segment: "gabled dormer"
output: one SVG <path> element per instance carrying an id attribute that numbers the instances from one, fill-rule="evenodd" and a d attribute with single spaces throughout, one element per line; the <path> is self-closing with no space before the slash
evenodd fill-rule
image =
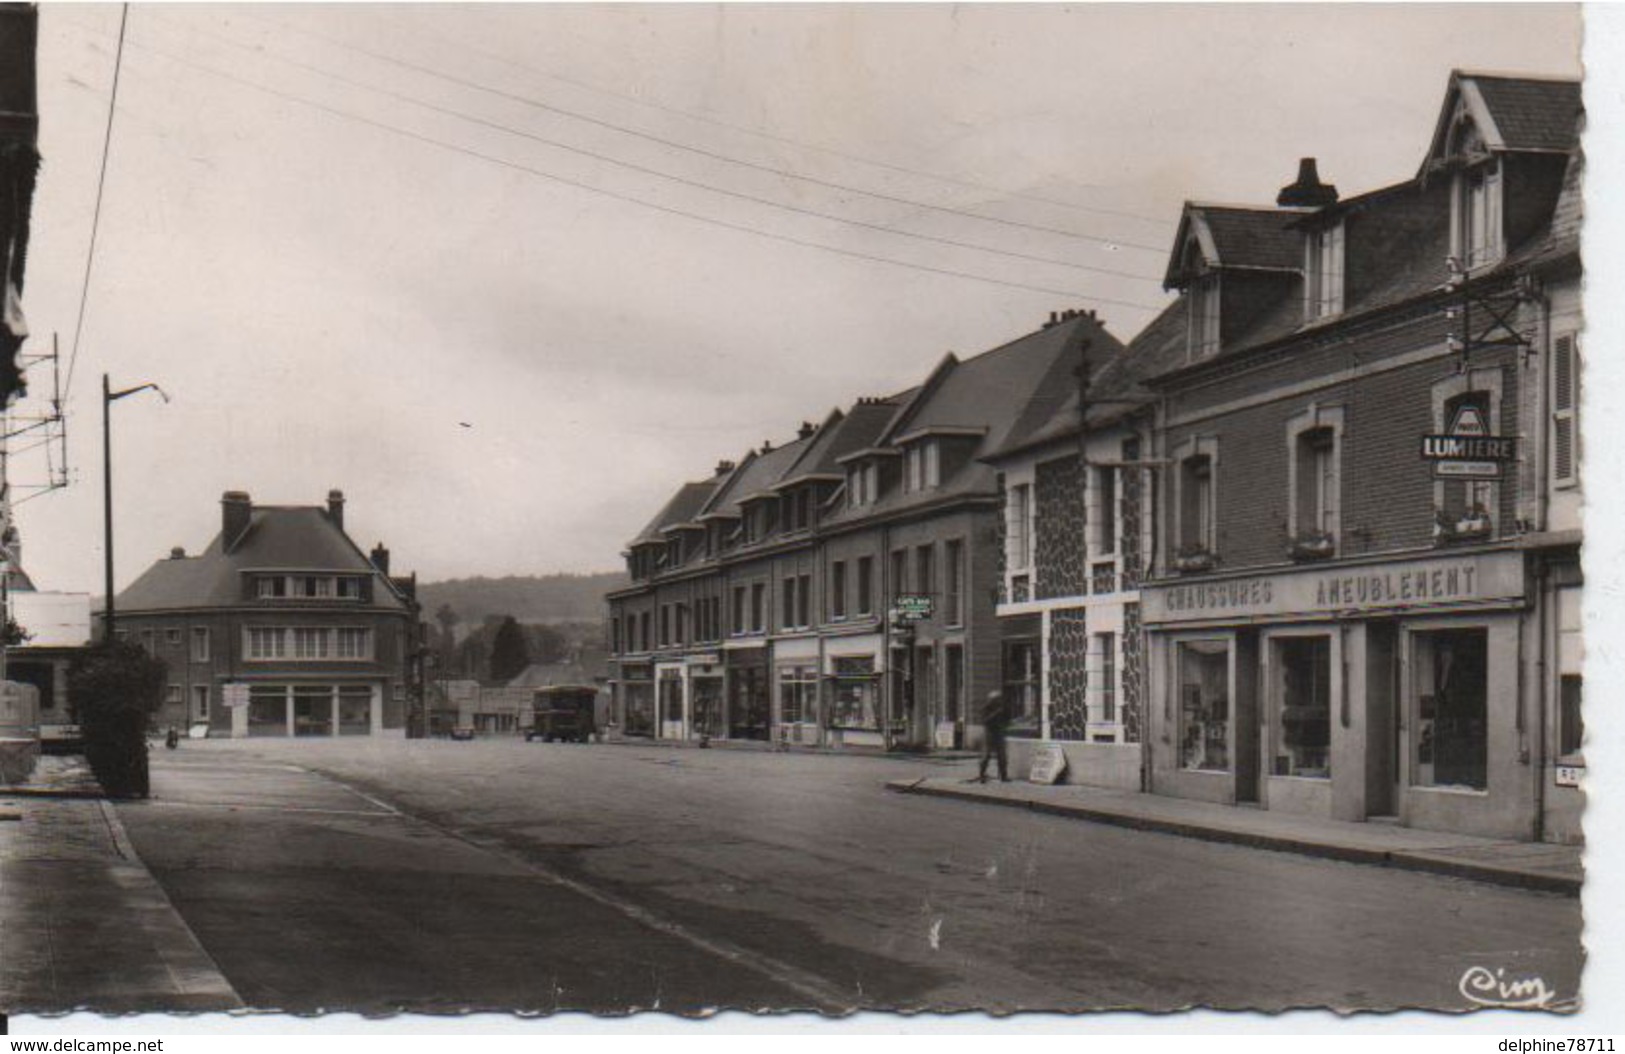
<path id="1" fill-rule="evenodd" d="M 1314 210 L 1297 206 L 1270 208 L 1186 202 L 1164 281 L 1165 288 L 1181 290 L 1186 313 L 1187 361 L 1197 362 L 1223 352 L 1230 335 L 1243 333 L 1290 288 L 1300 281 L 1304 262 L 1301 235 L 1289 226 Z"/>
<path id="2" fill-rule="evenodd" d="M 1451 254 L 1455 271 L 1468 274 L 1497 265 L 1511 250 L 1547 225 L 1557 201 L 1568 161 L 1577 148 L 1581 102 L 1578 81 L 1470 73 L 1454 71 L 1421 174 L 1422 180 L 1449 179 L 1451 191 Z"/>

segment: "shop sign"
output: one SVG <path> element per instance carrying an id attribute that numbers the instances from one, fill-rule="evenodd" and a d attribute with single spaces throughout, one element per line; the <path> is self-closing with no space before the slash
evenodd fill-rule
<path id="1" fill-rule="evenodd" d="M 708 666 L 719 665 L 723 662 L 720 655 L 713 653 L 702 653 L 685 657 L 686 663 L 691 666 Z"/>
<path id="2" fill-rule="evenodd" d="M 1502 464 L 1516 461 L 1516 438 L 1489 435 L 1483 415 L 1477 408 L 1469 405 L 1457 411 L 1446 434 L 1426 434 L 1422 436 L 1421 455 L 1424 460 L 1433 462 L 1436 476 L 1456 478 L 1500 478 Z"/>
<path id="3" fill-rule="evenodd" d="M 1143 622 L 1160 623 L 1286 615 L 1341 615 L 1417 606 L 1519 600 L 1523 595 L 1523 568 L 1519 553 L 1502 553 L 1376 565 L 1332 571 L 1308 570 L 1194 583 L 1147 586 L 1142 589 Z"/>
<path id="4" fill-rule="evenodd" d="M 222 702 L 225 707 L 236 708 L 247 706 L 249 702 L 250 692 L 248 683 L 232 682 L 224 685 L 222 691 Z"/>
<path id="5" fill-rule="evenodd" d="M 1581 764 L 1570 763 L 1568 764 L 1558 764 L 1555 769 L 1555 785 L 1565 787 L 1579 787 L 1584 776 L 1585 766 Z"/>
<path id="6" fill-rule="evenodd" d="M 1065 755 L 1060 745 L 1053 743 L 1043 743 L 1035 746 L 1032 756 L 1028 780 L 1036 784 L 1052 785 L 1058 782 L 1066 770 L 1067 764 Z"/>
<path id="7" fill-rule="evenodd" d="M 896 598 L 892 610 L 893 619 L 908 621 L 917 621 L 931 618 L 933 611 L 933 597 L 926 595 L 904 595 Z"/>

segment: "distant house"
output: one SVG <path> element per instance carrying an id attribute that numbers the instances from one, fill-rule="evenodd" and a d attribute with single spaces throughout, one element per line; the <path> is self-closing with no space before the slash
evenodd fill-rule
<path id="1" fill-rule="evenodd" d="M 379 545 L 368 557 L 344 532 L 344 495 L 335 489 L 321 506 L 255 506 L 245 492 L 231 491 L 222 495 L 222 531 L 200 555 L 188 556 L 181 548 L 157 563 L 116 598 L 115 633 L 168 663 L 169 679 L 159 725 L 207 724 L 211 734 L 235 737 L 365 735 L 404 730 L 414 685 L 417 621 L 414 579 L 390 578 L 388 550 Z"/>
<path id="2" fill-rule="evenodd" d="M 91 602 L 89 594 L 39 590 L 23 568 L 21 543 L 14 526 L 6 532 L 4 545 L 8 566 L 5 576 L 7 613 L 28 637 L 21 645 L 6 649 L 5 679 L 34 686 L 39 691 L 40 723 L 43 727 L 71 724 L 67 696 L 67 672 L 73 660 L 84 651 L 91 639 Z"/>

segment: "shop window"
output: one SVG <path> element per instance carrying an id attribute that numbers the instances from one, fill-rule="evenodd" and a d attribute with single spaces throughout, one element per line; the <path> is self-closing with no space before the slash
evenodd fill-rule
<path id="1" fill-rule="evenodd" d="M 1416 786 L 1454 787 L 1478 790 L 1487 788 L 1487 631 L 1480 628 L 1419 633 L 1414 636 L 1414 689 L 1416 704 Z"/>
<path id="2" fill-rule="evenodd" d="M 1042 724 L 1040 684 L 1042 669 L 1040 646 L 1037 641 L 1007 641 L 1004 648 L 1003 675 L 1003 692 L 1011 717 L 1008 734 L 1012 736 L 1036 737 L 1041 734 Z"/>
<path id="3" fill-rule="evenodd" d="M 693 732 L 705 736 L 717 736 L 726 733 L 722 722 L 723 680 L 722 676 L 695 676 L 691 683 Z"/>
<path id="4" fill-rule="evenodd" d="M 1184 641 L 1177 645 L 1180 763 L 1182 769 L 1225 772 L 1230 770 L 1229 735 L 1230 710 L 1229 689 L 1229 645 L 1223 640 Z"/>
<path id="5" fill-rule="evenodd" d="M 729 738 L 763 740 L 768 738 L 769 717 L 766 668 L 757 666 L 733 667 L 728 678 L 729 704 Z"/>
<path id="6" fill-rule="evenodd" d="M 1559 756 L 1567 757 L 1580 754 L 1583 747 L 1584 729 L 1582 711 L 1582 677 L 1578 675 L 1565 675 L 1560 678 L 1559 691 Z"/>
<path id="7" fill-rule="evenodd" d="M 1578 454 L 1579 364 L 1575 336 L 1565 335 L 1553 340 L 1551 380 L 1551 442 L 1552 458 L 1551 469 L 1553 484 L 1570 487 L 1578 482 Z"/>
<path id="8" fill-rule="evenodd" d="M 816 667 L 807 665 L 781 667 L 779 671 L 780 691 L 780 721 L 784 724 L 806 723 L 816 721 L 816 696 L 818 683 Z"/>
<path id="9" fill-rule="evenodd" d="M 659 705 L 662 721 L 670 723 L 680 723 L 683 718 L 683 685 L 681 670 L 662 670 L 659 675 L 658 686 Z"/>
<path id="10" fill-rule="evenodd" d="M 652 736 L 654 732 L 654 712 L 653 685 L 649 683 L 649 666 L 628 668 L 622 688 L 624 732 L 629 736 Z"/>
<path id="11" fill-rule="evenodd" d="M 338 730 L 340 735 L 360 735 L 370 733 L 372 698 L 372 689 L 366 685 L 341 685 L 338 689 Z"/>
<path id="12" fill-rule="evenodd" d="M 832 659 L 832 669 L 834 681 L 831 718 L 831 726 L 845 729 L 880 730 L 874 656 L 840 656 Z"/>
<path id="13" fill-rule="evenodd" d="M 328 685 L 296 685 L 293 689 L 294 736 L 324 736 L 333 734 L 333 691 Z"/>
<path id="14" fill-rule="evenodd" d="M 251 685 L 247 717 L 248 733 L 249 737 L 264 736 L 284 736 L 288 733 L 287 688 L 280 685 Z"/>
<path id="15" fill-rule="evenodd" d="M 1274 734 L 1273 775 L 1321 778 L 1330 777 L 1331 678 L 1330 637 L 1317 636 L 1276 640 L 1274 645 L 1278 708 Z"/>

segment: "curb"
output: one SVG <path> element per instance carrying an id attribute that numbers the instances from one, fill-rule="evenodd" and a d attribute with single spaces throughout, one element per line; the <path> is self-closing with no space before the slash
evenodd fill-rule
<path id="1" fill-rule="evenodd" d="M 1385 850 L 1311 841 L 1253 831 L 1238 831 L 1161 818 L 1129 815 L 1085 805 L 1053 803 L 1026 798 L 1002 798 L 946 787 L 925 785 L 924 780 L 888 781 L 887 790 L 1007 807 L 1131 829 L 1362 864 L 1439 874 L 1498 885 L 1578 897 L 1584 878 L 1524 871 L 1433 855 L 1416 850 Z"/>

